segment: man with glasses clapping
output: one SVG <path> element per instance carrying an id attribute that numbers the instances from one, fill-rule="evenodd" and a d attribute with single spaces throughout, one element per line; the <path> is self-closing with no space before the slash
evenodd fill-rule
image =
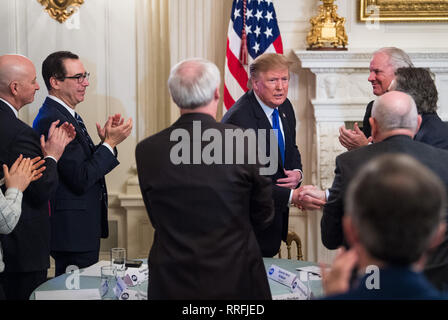
<path id="1" fill-rule="evenodd" d="M 67 266 L 74 265 L 80 268 L 85 268 L 97 262 L 99 257 L 100 239 L 108 237 L 107 210 L 107 191 L 105 181 L 105 175 L 118 165 L 116 146 L 128 137 L 132 129 L 132 118 L 125 122 L 119 113 L 108 117 L 107 121 L 103 127 L 96 123 L 98 135 L 101 141 L 98 145 L 93 142 L 80 115 L 75 110 L 76 106 L 83 101 L 89 82 L 89 74 L 76 54 L 66 51 L 61 51 L 50 54 L 42 63 L 42 74 L 49 94 L 42 106 L 33 124 L 34 129 L 42 134 L 48 131 L 51 122 L 56 120 L 67 121 L 75 127 L 77 133 L 76 139 L 68 145 L 63 156 L 58 163 L 59 183 L 57 190 L 51 201 L 51 255 L 55 259 L 56 269 L 56 276 L 65 273 Z"/>

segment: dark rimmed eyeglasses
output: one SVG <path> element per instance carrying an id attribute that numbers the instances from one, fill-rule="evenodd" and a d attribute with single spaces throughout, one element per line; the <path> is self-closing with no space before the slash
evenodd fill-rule
<path id="1" fill-rule="evenodd" d="M 85 79 L 88 80 L 89 80 L 90 73 L 88 72 L 83 73 L 85 74 L 77 74 L 73 76 L 66 76 L 61 79 L 76 79 L 78 83 L 83 83 Z"/>

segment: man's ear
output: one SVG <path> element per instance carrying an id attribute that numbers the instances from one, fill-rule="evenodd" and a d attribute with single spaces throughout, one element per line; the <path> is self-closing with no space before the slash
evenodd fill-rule
<path id="1" fill-rule="evenodd" d="M 359 241 L 359 235 L 358 231 L 355 226 L 353 220 L 350 216 L 346 215 L 344 215 L 343 220 L 342 219 L 344 234 L 346 239 L 350 247 L 354 247 Z"/>
<path id="2" fill-rule="evenodd" d="M 18 91 L 19 83 L 16 81 L 12 81 L 8 86 L 12 95 L 16 96 L 18 95 Z"/>
<path id="3" fill-rule="evenodd" d="M 256 79 L 252 78 L 249 80 L 251 82 L 251 86 L 253 88 L 251 89 L 258 90 L 258 81 Z"/>
<path id="4" fill-rule="evenodd" d="M 50 83 L 50 87 L 52 88 L 59 89 L 59 85 L 58 80 L 54 77 L 50 77 L 49 81 Z"/>
<path id="5" fill-rule="evenodd" d="M 220 98 L 220 93 L 219 88 L 218 86 L 215 90 L 214 94 L 214 98 L 215 100 L 219 100 Z"/>
<path id="6" fill-rule="evenodd" d="M 447 227 L 446 222 L 444 222 L 444 221 L 440 223 L 435 233 L 432 237 L 429 243 L 429 248 L 427 249 L 432 249 L 436 247 L 442 242 L 445 237 L 446 227 Z"/>
<path id="7" fill-rule="evenodd" d="M 422 118 L 421 115 L 418 115 L 417 119 L 418 121 L 417 127 L 415 133 L 416 135 L 419 130 L 422 122 Z"/>

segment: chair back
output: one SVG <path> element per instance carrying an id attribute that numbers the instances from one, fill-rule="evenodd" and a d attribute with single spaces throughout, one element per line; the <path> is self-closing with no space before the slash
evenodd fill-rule
<path id="1" fill-rule="evenodd" d="M 292 243 L 295 242 L 297 249 L 297 260 L 304 260 L 303 258 L 302 249 L 302 245 L 300 237 L 296 233 L 292 231 L 288 231 L 286 242 L 287 251 L 288 257 L 288 259 L 292 259 L 291 251 L 292 249 Z M 283 258 L 281 256 L 281 249 L 280 249 L 278 254 L 279 258 Z"/>

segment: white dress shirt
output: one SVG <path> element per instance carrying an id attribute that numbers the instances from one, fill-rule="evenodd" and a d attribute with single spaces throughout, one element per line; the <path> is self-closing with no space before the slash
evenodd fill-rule
<path id="1" fill-rule="evenodd" d="M 254 90 L 254 94 L 258 102 L 262 108 L 265 113 L 268 120 L 271 125 L 271 128 L 273 125 L 273 116 L 274 108 L 272 108 L 266 105 L 257 95 Z M 281 119 L 279 119 L 279 123 L 280 129 L 284 143 L 285 143 L 285 136 L 283 126 Z M 299 183 L 302 182 L 303 178 L 303 174 L 302 170 L 298 169 L 293 169 L 293 171 L 299 171 L 301 174 L 301 178 L 299 182 Z M 292 196 L 294 190 L 291 190 L 289 198 L 288 205 L 289 207 L 291 204 Z M 282 115 L 279 111 L 279 117 L 283 116 Z"/>
<path id="2" fill-rule="evenodd" d="M 52 99 L 62 105 L 72 116 L 76 121 L 75 114 L 75 110 L 67 105 L 67 104 L 60 99 L 54 96 L 50 95 L 47 96 Z M 102 144 L 106 147 L 111 151 L 111 153 L 115 155 L 113 148 L 107 143 L 103 142 Z"/>

